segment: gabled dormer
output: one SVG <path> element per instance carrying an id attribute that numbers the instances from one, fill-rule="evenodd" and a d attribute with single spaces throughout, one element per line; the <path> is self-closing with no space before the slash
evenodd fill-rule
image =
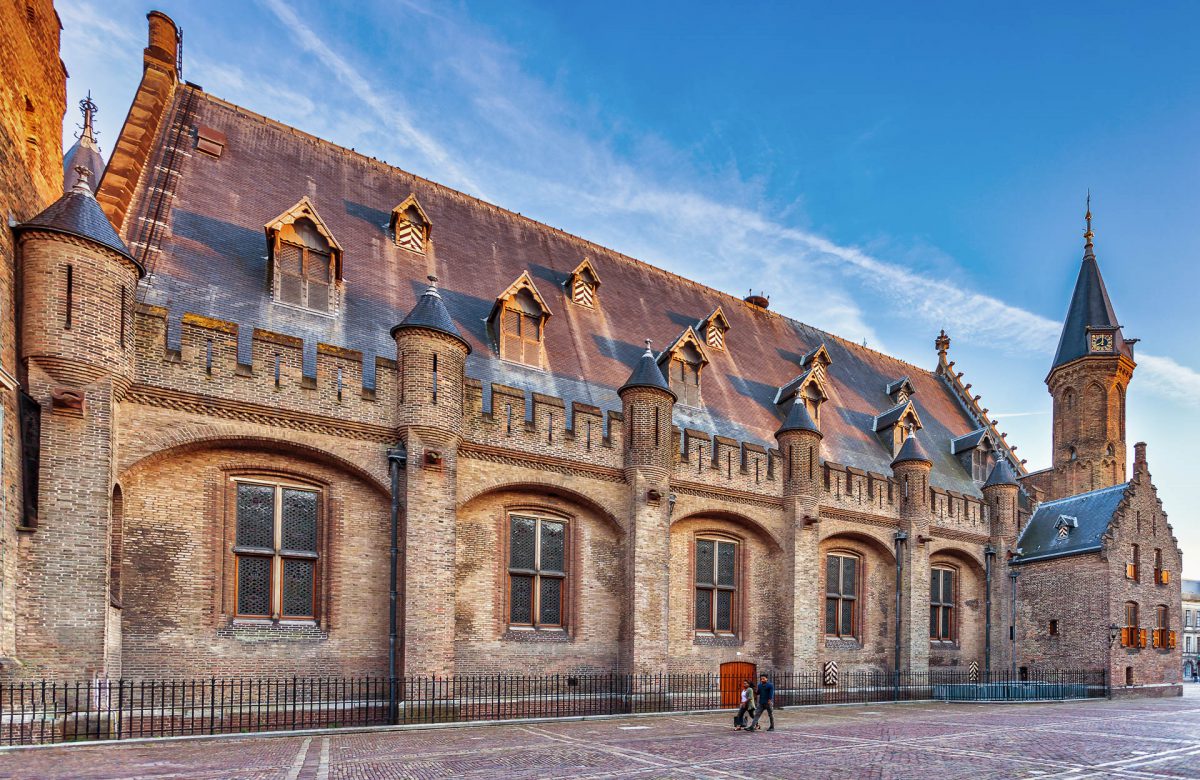
<path id="1" fill-rule="evenodd" d="M 488 319 L 489 328 L 496 338 L 499 354 L 502 359 L 542 369 L 544 362 L 543 340 L 545 324 L 552 313 L 526 270 L 507 288 L 498 296 Z"/>
<path id="2" fill-rule="evenodd" d="M 873 420 L 872 429 L 889 448 L 894 455 L 898 454 L 909 431 L 920 430 L 923 426 L 913 400 L 907 400 L 878 415 Z"/>
<path id="3" fill-rule="evenodd" d="M 711 349 L 719 351 L 725 351 L 726 335 L 731 326 L 719 305 L 710 315 L 697 324 L 696 331 L 703 336 L 705 344 Z"/>
<path id="4" fill-rule="evenodd" d="M 709 362 L 706 351 L 698 335 L 692 327 L 687 327 L 673 343 L 661 352 L 657 359 L 659 367 L 667 377 L 670 388 L 676 395 L 679 404 L 696 407 L 701 406 L 701 375 L 703 369 Z"/>
<path id="5" fill-rule="evenodd" d="M 965 469 L 972 477 L 975 482 L 984 483 L 991 472 L 994 461 L 995 442 L 987 427 L 982 427 L 967 434 L 952 439 L 950 443 L 951 454 L 956 456 Z"/>
<path id="6" fill-rule="evenodd" d="M 598 308 L 597 294 L 601 282 L 598 274 L 588 258 L 584 258 L 568 277 L 566 285 L 572 303 L 588 308 Z"/>
<path id="7" fill-rule="evenodd" d="M 414 194 L 409 196 L 392 210 L 390 224 L 393 239 L 396 245 L 403 249 L 420 254 L 426 254 L 431 234 L 431 222 Z"/>
<path id="8" fill-rule="evenodd" d="M 1052 544 L 1064 544 L 1070 540 L 1071 534 L 1074 529 L 1078 528 L 1079 523 L 1076 517 L 1064 514 L 1060 514 L 1055 523 L 1055 532 Z"/>
<path id="9" fill-rule="evenodd" d="M 885 390 L 888 395 L 894 404 L 899 404 L 908 400 L 916 391 L 908 376 L 887 383 Z"/>
<path id="10" fill-rule="evenodd" d="M 264 226 L 267 238 L 269 282 L 276 302 L 324 314 L 336 313 L 338 301 L 338 286 L 342 279 L 342 249 L 310 200 L 306 196 Z"/>
<path id="11" fill-rule="evenodd" d="M 827 376 L 820 362 L 811 362 L 809 368 L 792 380 L 777 389 L 773 402 L 778 406 L 792 403 L 793 399 L 800 397 L 814 422 L 819 426 L 821 422 L 820 415 L 822 405 L 830 396 Z"/>

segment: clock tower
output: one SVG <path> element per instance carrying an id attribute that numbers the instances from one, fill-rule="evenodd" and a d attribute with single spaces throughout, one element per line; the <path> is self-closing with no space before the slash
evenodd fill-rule
<path id="1" fill-rule="evenodd" d="M 1049 482 L 1050 499 L 1062 497 L 1118 484 L 1126 480 L 1126 449 L 1125 426 L 1126 391 L 1134 370 L 1133 347 L 1136 339 L 1125 339 L 1105 287 L 1094 252 L 1090 205 L 1086 214 L 1085 251 L 1051 371 L 1046 380 L 1053 402 L 1053 475 Z"/>

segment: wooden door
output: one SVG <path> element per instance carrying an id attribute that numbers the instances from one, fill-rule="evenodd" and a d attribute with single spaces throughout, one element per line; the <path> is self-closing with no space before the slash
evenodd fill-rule
<path id="1" fill-rule="evenodd" d="M 729 662 L 720 665 L 720 681 L 721 707 L 739 707 L 741 699 L 740 694 L 743 682 L 748 680 L 754 684 L 756 668 L 754 664 L 743 662 Z"/>

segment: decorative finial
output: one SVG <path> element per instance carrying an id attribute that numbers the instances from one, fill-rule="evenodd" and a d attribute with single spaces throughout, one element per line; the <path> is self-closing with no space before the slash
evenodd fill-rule
<path id="1" fill-rule="evenodd" d="M 430 282 L 430 286 L 436 287 L 438 279 L 437 275 L 428 275 L 426 279 Z"/>
<path id="2" fill-rule="evenodd" d="M 941 329 L 939 334 L 935 340 L 935 347 L 940 357 L 945 357 L 946 354 L 950 346 L 950 339 L 946 334 L 944 329 Z"/>
<path id="3" fill-rule="evenodd" d="M 643 356 L 649 356 L 653 357 L 652 349 L 651 348 L 652 340 L 648 338 L 644 340 L 644 341 L 646 347 L 646 351 Z"/>
<path id="4" fill-rule="evenodd" d="M 83 124 L 78 138 L 88 144 L 95 145 L 94 117 L 98 112 L 98 108 L 92 99 L 89 89 L 86 97 L 79 102 L 79 107 L 83 115 Z"/>
<path id="5" fill-rule="evenodd" d="M 92 195 L 92 190 L 90 184 L 90 179 L 92 175 L 92 171 L 85 166 L 81 165 L 76 165 L 73 169 L 77 175 L 77 180 L 72 188 L 72 192 L 85 193 L 83 194 Z"/>
<path id="6" fill-rule="evenodd" d="M 437 287 L 438 276 L 433 275 L 428 275 L 427 278 L 429 285 L 423 295 L 439 298 L 441 297 Z"/>
<path id="7" fill-rule="evenodd" d="M 1093 255 L 1094 249 L 1093 244 L 1094 234 L 1092 230 L 1092 214 L 1090 210 L 1090 187 L 1087 192 L 1085 220 L 1086 226 L 1084 235 L 1085 239 L 1085 256 Z"/>

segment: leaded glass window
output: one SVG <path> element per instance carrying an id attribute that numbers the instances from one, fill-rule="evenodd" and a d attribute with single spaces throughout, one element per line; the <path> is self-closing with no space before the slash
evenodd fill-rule
<path id="1" fill-rule="evenodd" d="M 695 631 L 731 634 L 735 632 L 735 610 L 737 583 L 736 575 L 737 557 L 737 543 L 731 540 L 700 538 L 696 540 L 695 583 Z"/>
<path id="2" fill-rule="evenodd" d="M 515 514 L 509 516 L 509 624 L 517 626 L 560 628 L 566 625 L 567 524 L 560 520 Z"/>
<path id="3" fill-rule="evenodd" d="M 237 616 L 276 619 L 315 619 L 320 492 L 311 488 L 284 484 L 245 480 L 234 481 L 236 521 L 234 553 L 236 558 L 235 607 Z"/>
<path id="4" fill-rule="evenodd" d="M 930 603 L 930 636 L 932 640 L 949 642 L 954 640 L 955 576 L 954 570 L 949 568 L 933 568 L 931 572 Z"/>
<path id="5" fill-rule="evenodd" d="M 857 637 L 858 621 L 857 604 L 858 600 L 859 558 L 853 555 L 833 553 L 826 556 L 826 590 L 825 633 L 829 636 L 844 638 L 853 638 Z"/>

